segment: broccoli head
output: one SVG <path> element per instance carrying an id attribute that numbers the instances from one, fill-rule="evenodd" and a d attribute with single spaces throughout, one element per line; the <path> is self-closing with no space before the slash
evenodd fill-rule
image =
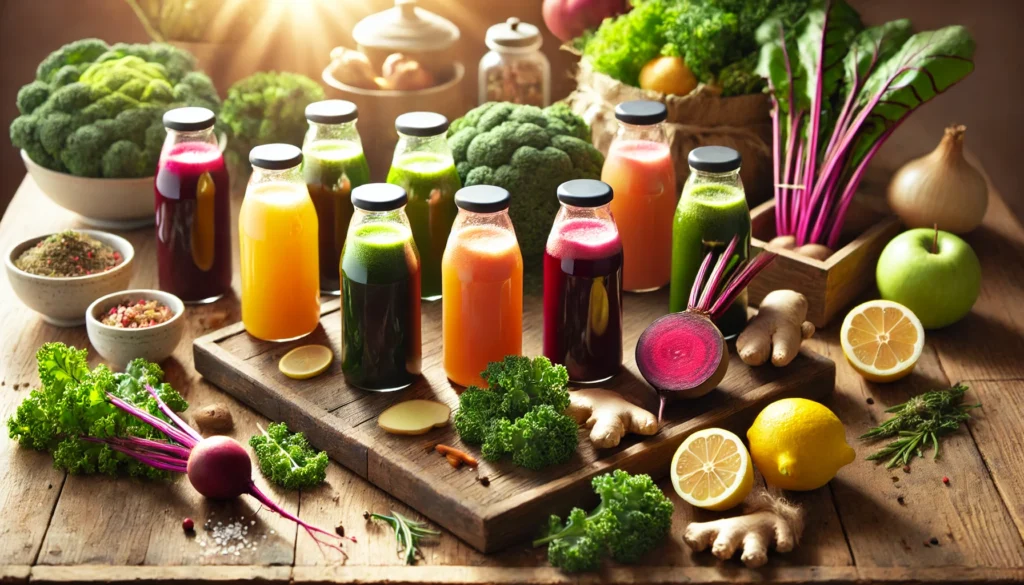
<path id="1" fill-rule="evenodd" d="M 557 104 L 545 109 L 503 102 L 494 102 L 479 106 L 451 124 L 447 135 L 463 186 L 489 184 L 503 187 L 511 193 L 510 212 L 522 253 L 530 268 L 538 268 L 550 229 L 559 206 L 556 195 L 556 188 L 565 181 L 584 178 L 599 179 L 604 156 L 591 144 L 590 128 L 564 104 Z"/>
<path id="2" fill-rule="evenodd" d="M 325 99 L 325 94 L 321 86 L 306 76 L 294 73 L 270 71 L 256 73 L 235 83 L 229 90 L 218 119 L 228 134 L 230 151 L 237 160 L 247 160 L 249 151 L 258 144 L 273 143 L 286 143 L 301 147 L 308 125 L 305 116 L 305 107 L 311 103 Z"/>
<path id="3" fill-rule="evenodd" d="M 662 542 L 670 529 L 673 510 L 673 505 L 647 474 L 632 475 L 621 469 L 592 479 L 592 487 L 602 501 L 588 516 L 581 508 L 574 508 L 564 524 L 557 516 L 552 516 L 542 537 L 533 543 L 535 547 L 548 544 L 548 558 L 551 565 L 568 572 L 596 570 L 602 558 L 608 556 L 621 563 L 635 563 Z"/>
<path id="4" fill-rule="evenodd" d="M 17 103 L 21 115 L 10 126 L 11 143 L 24 150 L 38 164 L 56 171 L 87 177 L 124 178 L 149 176 L 154 173 L 165 134 L 161 116 L 169 109 L 189 105 L 219 110 L 219 99 L 209 78 L 195 70 L 196 59 L 185 51 L 166 44 L 118 44 L 111 46 L 98 39 L 85 39 L 65 45 L 46 58 L 37 68 L 37 78 L 19 91 Z"/>

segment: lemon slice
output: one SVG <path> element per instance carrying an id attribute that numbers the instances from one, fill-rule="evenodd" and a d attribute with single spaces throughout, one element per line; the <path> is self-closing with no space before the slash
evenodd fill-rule
<path id="1" fill-rule="evenodd" d="M 727 510 L 741 503 L 753 488 L 753 466 L 747 449 L 736 435 L 724 429 L 711 428 L 699 431 L 689 436 L 676 451 L 671 464 L 671 477 L 673 486 L 680 497 L 692 505 L 700 508 L 718 511 Z"/>
<path id="2" fill-rule="evenodd" d="M 333 353 L 330 348 L 320 345 L 306 345 L 295 348 L 282 357 L 279 363 L 279 369 L 285 376 L 295 379 L 308 379 L 323 373 L 329 366 L 333 359 Z"/>
<path id="3" fill-rule="evenodd" d="M 878 382 L 891 382 L 907 376 L 914 368 L 923 351 L 925 338 L 922 324 L 910 309 L 896 302 L 881 300 L 865 302 L 851 310 L 844 320 L 840 336 L 843 353 L 854 369 L 867 380 Z"/>

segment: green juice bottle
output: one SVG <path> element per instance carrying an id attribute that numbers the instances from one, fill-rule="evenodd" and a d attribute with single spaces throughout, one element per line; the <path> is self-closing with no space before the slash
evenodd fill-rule
<path id="1" fill-rule="evenodd" d="M 712 146 L 694 149 L 688 156 L 690 172 L 675 213 L 673 227 L 670 293 L 670 312 L 678 312 L 686 309 L 690 292 L 700 267 L 707 253 L 725 248 L 734 236 L 739 236 L 740 240 L 733 263 L 749 258 L 751 223 L 749 211 L 739 173 L 741 161 L 739 153 L 731 148 Z M 746 326 L 747 295 L 745 290 L 716 324 L 727 338 L 737 335 Z"/>
<path id="2" fill-rule="evenodd" d="M 441 261 L 451 228 L 458 211 L 454 197 L 461 184 L 446 137 L 448 120 L 440 114 L 425 112 L 411 112 L 396 118 L 396 129 L 400 137 L 386 182 L 405 188 L 409 196 L 406 210 L 421 260 L 422 296 L 423 300 L 438 300 L 441 296 Z"/>
<path id="3" fill-rule="evenodd" d="M 358 113 L 355 104 L 342 100 L 326 100 L 310 104 L 305 111 L 309 127 L 303 145 L 303 174 L 318 217 L 320 282 L 321 293 L 336 295 L 340 292 L 339 264 L 349 224 L 353 214 L 353 206 L 350 199 L 352 189 L 369 182 L 369 168 L 356 127 Z"/>
<path id="4" fill-rule="evenodd" d="M 354 212 L 341 259 L 342 372 L 350 385 L 370 391 L 385 392 L 399 390 L 412 384 L 421 373 L 421 351 L 420 263 L 407 216 L 404 211 L 407 200 L 406 192 L 398 186 L 384 184 L 368 184 L 352 190 Z"/>

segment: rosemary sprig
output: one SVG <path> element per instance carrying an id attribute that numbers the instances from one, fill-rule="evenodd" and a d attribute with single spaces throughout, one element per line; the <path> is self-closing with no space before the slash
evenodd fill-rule
<path id="1" fill-rule="evenodd" d="M 376 513 L 364 512 L 364 517 L 368 520 L 376 520 L 385 522 L 393 528 L 395 532 L 398 553 L 404 555 L 406 564 L 410 565 L 414 564 L 420 540 L 438 536 L 440 532 L 429 529 L 426 523 L 411 520 L 392 510 L 390 516 Z"/>
<path id="2" fill-rule="evenodd" d="M 868 460 L 878 461 L 889 457 L 885 467 L 890 468 L 908 464 L 915 457 L 923 457 L 922 450 L 931 445 L 933 449 L 933 460 L 939 457 L 939 437 L 953 432 L 971 418 L 970 410 L 977 408 L 982 404 L 964 404 L 963 400 L 968 387 L 959 383 L 950 388 L 930 391 L 914 397 L 904 403 L 889 408 L 885 412 L 893 414 L 891 418 L 861 435 L 861 440 L 874 440 L 892 437 L 897 437 L 880 450 L 868 456 Z"/>

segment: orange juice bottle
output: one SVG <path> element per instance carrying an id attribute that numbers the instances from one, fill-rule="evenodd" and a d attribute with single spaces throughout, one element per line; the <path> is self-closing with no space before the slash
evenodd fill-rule
<path id="1" fill-rule="evenodd" d="M 639 100 L 620 103 L 614 111 L 620 125 L 616 136 L 611 144 L 602 171 L 601 180 L 613 187 L 615 197 L 611 203 L 611 210 L 620 235 L 623 251 L 623 289 L 632 292 L 650 292 L 670 283 L 673 219 L 678 199 L 675 173 L 668 139 L 664 129 L 667 112 L 665 105 L 659 102 Z"/>
<path id="2" fill-rule="evenodd" d="M 509 355 L 520 355 L 522 351 L 522 334 L 523 260 L 508 212 L 509 192 L 494 186 L 479 185 L 459 189 L 454 198 L 459 209 L 442 258 L 442 292 L 443 362 L 448 379 L 461 386 L 487 386 L 480 374 L 489 362 L 498 361 Z"/>
<path id="3" fill-rule="evenodd" d="M 301 172 L 302 154 L 297 147 L 285 144 L 259 145 L 250 152 L 250 160 L 253 170 L 240 211 L 239 223 L 241 273 L 241 307 L 243 323 L 249 334 L 260 339 L 272 341 L 285 341 L 308 335 L 318 326 L 320 313 L 319 296 L 318 229 L 317 215 Z"/>

